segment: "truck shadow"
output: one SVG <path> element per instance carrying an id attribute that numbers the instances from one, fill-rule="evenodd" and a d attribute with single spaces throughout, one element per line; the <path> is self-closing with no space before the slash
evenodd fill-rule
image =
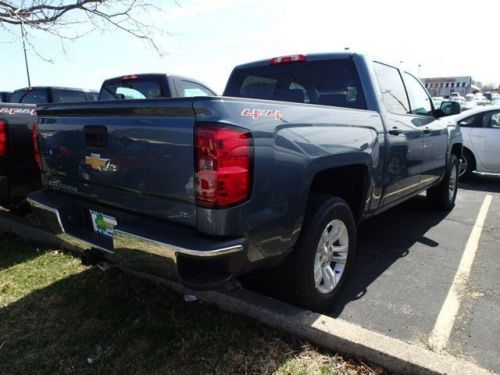
<path id="1" fill-rule="evenodd" d="M 290 359 L 289 353 L 300 351 L 303 345 L 298 339 L 271 330 L 250 319 L 222 311 L 215 306 L 199 303 L 185 303 L 180 296 L 145 280 L 140 280 L 113 269 L 105 273 L 93 268 L 80 271 L 36 290 L 0 309 L 0 374 L 7 374 L 84 374 L 139 373 L 186 374 L 209 373 L 242 373 L 254 369 L 251 373 L 272 373 Z M 26 282 L 28 287 L 36 289 L 34 282 Z"/>
<path id="2" fill-rule="evenodd" d="M 20 248 L 18 243 L 19 241 L 17 236 L 13 234 L 3 232 L 5 233 L 0 233 L 0 270 L 7 269 L 21 263 L 28 261 L 37 257 L 48 247 L 44 245 L 36 243 L 30 243 L 31 251 L 16 251 Z M 0 291 L 1 294 L 1 288 Z"/>
<path id="3" fill-rule="evenodd" d="M 475 173 L 467 179 L 460 181 L 460 188 L 468 190 L 472 190 L 493 193 L 500 193 L 500 175 L 484 174 Z"/>
<path id="4" fill-rule="evenodd" d="M 438 224 L 447 216 L 448 212 L 431 211 L 424 196 L 418 196 L 361 224 L 358 233 L 358 243 L 356 257 L 345 284 L 339 294 L 337 303 L 330 315 L 337 318 L 342 312 L 345 306 L 352 301 L 362 298 L 367 292 L 368 286 L 399 259 L 408 255 L 411 247 L 418 242 L 430 247 L 438 247 L 440 244 L 425 236 L 430 229 Z"/>

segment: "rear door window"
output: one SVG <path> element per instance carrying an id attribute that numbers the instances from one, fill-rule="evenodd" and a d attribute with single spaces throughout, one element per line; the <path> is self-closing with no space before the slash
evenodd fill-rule
<path id="1" fill-rule="evenodd" d="M 374 65 L 375 71 L 381 90 L 383 104 L 387 111 L 397 114 L 410 114 L 410 107 L 407 95 L 403 81 L 398 69 L 387 65 L 375 62 Z"/>
<path id="2" fill-rule="evenodd" d="M 310 61 L 266 65 L 247 68 L 236 69 L 231 76 L 225 91 L 224 95 L 229 96 L 294 102 L 365 109 L 366 104 L 361 85 L 355 66 L 351 59 L 334 59 L 332 60 Z"/>
<path id="3" fill-rule="evenodd" d="M 137 78 L 139 79 L 121 80 L 112 80 L 104 82 L 104 83 L 99 94 L 99 100 L 114 100 L 137 99 L 151 99 L 165 96 L 161 88 L 160 82 L 150 79 L 145 79 Z"/>

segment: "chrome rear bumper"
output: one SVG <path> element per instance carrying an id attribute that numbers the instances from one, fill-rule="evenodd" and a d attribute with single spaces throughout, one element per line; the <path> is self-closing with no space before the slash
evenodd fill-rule
<path id="1" fill-rule="evenodd" d="M 42 192 L 34 192 L 27 198 L 38 220 L 38 225 L 50 231 L 63 240 L 84 250 L 91 248 L 101 251 L 104 257 L 110 261 L 124 266 L 159 275 L 171 279 L 186 281 L 181 268 L 189 268 L 188 274 L 192 275 L 193 262 L 196 269 L 207 267 L 224 275 L 224 280 L 240 267 L 234 265 L 244 263 L 246 259 L 245 254 L 245 239 L 236 239 L 217 241 L 197 236 L 194 230 L 190 228 L 183 234 L 178 225 L 173 228 L 168 228 L 168 223 L 158 220 L 141 218 L 136 220 L 141 223 L 145 220 L 152 221 L 139 227 L 132 224 L 133 220 L 127 220 L 127 224 L 121 225 L 118 214 L 118 225 L 114 228 L 112 238 L 107 236 L 99 235 L 90 230 L 80 211 L 89 210 L 80 206 L 85 204 L 71 198 L 66 197 L 58 199 Z M 184 282 L 193 287 L 197 287 L 196 283 Z M 167 238 L 170 233 L 173 238 L 171 242 Z M 194 246 L 185 246 L 189 242 L 193 242 Z M 111 215 L 115 214 L 111 208 Z M 184 267 L 179 267 L 181 262 Z"/>

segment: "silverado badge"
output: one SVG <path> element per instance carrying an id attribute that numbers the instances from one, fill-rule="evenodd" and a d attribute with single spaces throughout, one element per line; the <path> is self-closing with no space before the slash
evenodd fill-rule
<path id="1" fill-rule="evenodd" d="M 101 158 L 99 153 L 97 154 L 91 153 L 91 155 L 85 157 L 85 164 L 90 166 L 92 169 L 102 171 L 100 170 L 105 170 L 109 167 L 110 161 L 110 159 Z"/>

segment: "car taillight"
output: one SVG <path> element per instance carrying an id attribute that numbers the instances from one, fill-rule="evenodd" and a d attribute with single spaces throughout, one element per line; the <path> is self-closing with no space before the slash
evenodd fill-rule
<path id="1" fill-rule="evenodd" d="M 139 77 L 139 75 L 134 74 L 132 75 L 126 75 L 122 77 L 122 80 L 131 80 L 138 79 Z"/>
<path id="2" fill-rule="evenodd" d="M 196 189 L 196 200 L 198 206 L 213 208 L 221 208 L 231 206 L 249 199 L 251 191 L 253 146 L 252 136 L 248 130 L 222 124 L 199 124 L 196 129 L 195 137 L 196 173 L 195 179 Z"/>
<path id="3" fill-rule="evenodd" d="M 38 125 L 35 123 L 32 128 L 32 141 L 33 145 L 34 157 L 36 163 L 39 169 L 41 169 L 41 160 L 38 143 Z"/>
<path id="4" fill-rule="evenodd" d="M 7 142 L 8 138 L 6 122 L 0 121 L 0 156 L 5 156 L 7 153 Z"/>

